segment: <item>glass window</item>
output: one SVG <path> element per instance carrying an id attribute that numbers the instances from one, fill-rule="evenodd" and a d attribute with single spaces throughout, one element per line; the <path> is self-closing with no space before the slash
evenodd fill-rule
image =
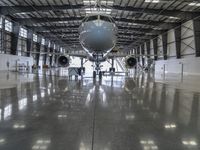
<path id="1" fill-rule="evenodd" d="M 9 32 L 12 32 L 13 28 L 12 27 L 12 22 L 8 21 L 10 20 L 5 20 L 5 30 Z"/>
<path id="2" fill-rule="evenodd" d="M 11 34 L 10 33 L 6 33 L 5 31 L 4 36 L 4 49 L 3 47 L 4 53 L 10 54 L 11 50 Z"/>
<path id="3" fill-rule="evenodd" d="M 2 17 L 0 17 L 0 27 L 2 30 L 2 21 L 3 23 Z"/>
<path id="4" fill-rule="evenodd" d="M 27 38 L 27 30 L 23 28 L 20 28 L 20 32 L 19 35 L 24 38 Z"/>
<path id="5" fill-rule="evenodd" d="M 51 42 L 49 40 L 48 47 L 49 49 L 51 46 Z"/>
<path id="6" fill-rule="evenodd" d="M 60 47 L 60 52 L 63 53 L 63 49 L 64 48 Z"/>
<path id="7" fill-rule="evenodd" d="M 43 37 L 41 43 L 43 45 L 45 45 L 45 39 Z"/>
<path id="8" fill-rule="evenodd" d="M 27 56 L 27 42 L 25 38 L 20 38 L 18 41 L 18 56 Z"/>
<path id="9" fill-rule="evenodd" d="M 33 41 L 36 42 L 37 42 L 37 38 L 38 38 L 36 34 L 33 34 Z"/>

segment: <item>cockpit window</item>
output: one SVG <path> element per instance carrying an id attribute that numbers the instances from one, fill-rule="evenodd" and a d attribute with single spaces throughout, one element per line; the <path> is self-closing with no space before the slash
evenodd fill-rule
<path id="1" fill-rule="evenodd" d="M 98 16 L 89 16 L 86 21 L 86 22 L 91 21 L 98 20 Z"/>
<path id="2" fill-rule="evenodd" d="M 106 16 L 100 16 L 100 20 L 102 20 L 108 22 L 112 22 L 110 18 Z"/>
<path id="3" fill-rule="evenodd" d="M 101 15 L 95 15 L 93 16 L 89 16 L 84 18 L 83 21 L 83 22 L 87 22 L 97 20 L 99 19 L 107 22 L 111 22 L 114 23 L 115 22 L 113 18 L 107 16 Z"/>

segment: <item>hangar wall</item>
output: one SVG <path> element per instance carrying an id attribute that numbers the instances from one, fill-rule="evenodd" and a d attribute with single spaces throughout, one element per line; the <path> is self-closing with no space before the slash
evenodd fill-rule
<path id="1" fill-rule="evenodd" d="M 167 33 L 167 60 L 164 60 L 163 48 L 162 35 L 157 36 L 157 44 L 158 60 L 155 61 L 155 72 L 160 73 L 171 73 L 189 75 L 200 75 L 200 67 L 199 69 L 200 63 L 200 57 L 196 57 L 196 52 L 195 54 L 196 49 L 195 45 L 194 26 L 194 21 L 192 20 L 181 25 L 181 41 L 180 50 L 181 58 L 177 60 L 176 44 L 175 33 L 175 29 L 169 30 Z M 154 59 L 154 53 L 153 40 L 154 39 L 150 40 L 150 50 L 151 58 Z M 147 54 L 147 44 L 145 43 L 143 47 L 144 47 L 145 54 Z M 140 52 L 142 47 L 141 45 L 140 50 Z"/>
<path id="2" fill-rule="evenodd" d="M 200 75 L 200 58 L 196 57 L 193 55 L 189 56 L 185 56 L 187 57 L 180 59 L 176 59 L 172 58 L 172 59 L 156 61 L 155 64 L 155 71 L 158 73 L 164 73 L 165 70 L 165 73 L 181 74 L 183 73 L 185 75 Z"/>
<path id="3" fill-rule="evenodd" d="M 199 70 L 200 62 L 200 58 L 196 57 L 195 54 L 195 45 L 194 34 L 193 21 L 188 21 L 181 26 L 181 59 L 177 59 L 176 56 L 176 51 L 175 38 L 174 29 L 169 31 L 168 34 L 168 40 L 167 53 L 168 59 L 166 60 L 159 60 L 155 62 L 155 71 L 163 73 L 165 70 L 165 73 L 171 73 L 180 74 L 182 73 L 186 75 L 200 75 L 200 68 Z M 159 54 L 158 58 L 160 59 L 164 58 L 162 57 L 163 55 L 162 44 L 159 44 L 163 42 L 161 42 L 157 45 L 159 45 L 159 50 L 158 54 Z M 162 37 L 159 38 L 162 39 Z"/>
<path id="4" fill-rule="evenodd" d="M 14 55 L 2 54 L 0 54 L 0 71 L 7 70 L 12 70 L 16 71 L 16 70 L 28 68 L 31 69 L 31 67 L 33 64 L 33 58 L 31 57 L 18 56 Z"/>

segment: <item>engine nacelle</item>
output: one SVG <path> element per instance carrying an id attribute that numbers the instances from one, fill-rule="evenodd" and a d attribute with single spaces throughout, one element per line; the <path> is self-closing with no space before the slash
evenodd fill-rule
<path id="1" fill-rule="evenodd" d="M 133 56 L 129 56 L 125 59 L 125 63 L 126 67 L 130 69 L 135 67 L 137 65 L 137 61 L 135 57 Z"/>
<path id="2" fill-rule="evenodd" d="M 70 58 L 66 56 L 62 55 L 64 56 L 60 56 L 58 59 L 58 64 L 63 67 L 68 67 L 70 63 Z"/>

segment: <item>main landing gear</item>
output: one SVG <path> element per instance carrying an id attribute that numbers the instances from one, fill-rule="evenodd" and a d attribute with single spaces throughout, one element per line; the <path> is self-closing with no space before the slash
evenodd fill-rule
<path id="1" fill-rule="evenodd" d="M 97 74 L 97 71 L 93 71 L 93 77 L 95 80 L 98 74 L 100 80 L 101 79 L 102 79 L 103 74 L 102 71 L 99 71 Z"/>

